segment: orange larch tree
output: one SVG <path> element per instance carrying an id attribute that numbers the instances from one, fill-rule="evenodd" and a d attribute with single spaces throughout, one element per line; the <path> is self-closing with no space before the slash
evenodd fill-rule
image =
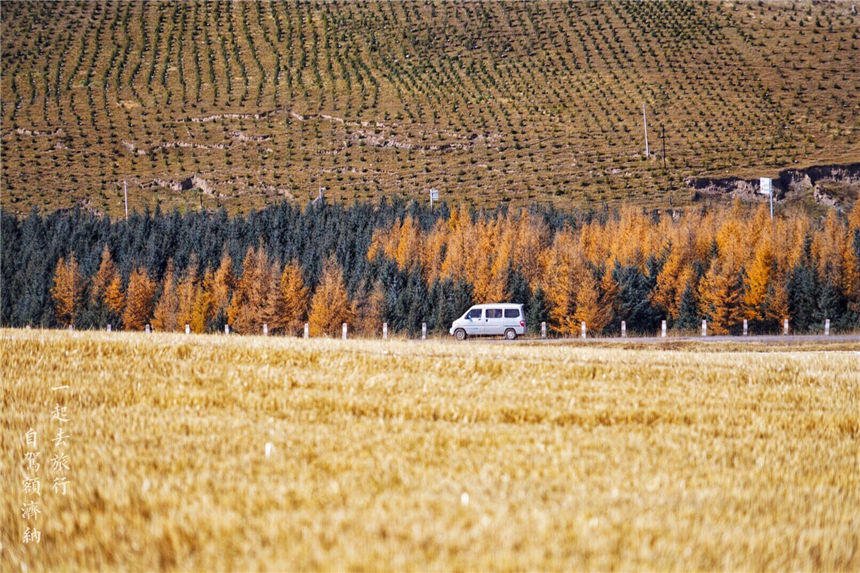
<path id="1" fill-rule="evenodd" d="M 384 321 L 384 315 L 386 300 L 386 291 L 382 282 L 377 279 L 373 283 L 369 289 L 365 288 L 360 290 L 356 295 L 353 307 L 354 319 L 357 332 L 365 336 L 379 336 L 381 331 L 381 326 Z"/>
<path id="2" fill-rule="evenodd" d="M 568 229 L 557 234 L 553 243 L 541 256 L 542 276 L 540 285 L 549 304 L 550 323 L 553 329 L 565 335 L 571 335 L 578 332 L 579 324 L 574 317 L 579 282 L 587 271 L 586 266 L 581 259 L 576 240 L 572 232 Z"/>
<path id="3" fill-rule="evenodd" d="M 709 329 L 716 334 L 726 334 L 732 326 L 737 325 L 742 319 L 741 291 L 742 283 L 740 273 L 720 257 L 716 256 L 712 259 L 709 269 L 702 278 L 699 284 L 698 294 L 701 314 L 708 319 Z"/>
<path id="4" fill-rule="evenodd" d="M 99 268 L 93 278 L 91 284 L 90 295 L 91 301 L 95 304 L 101 304 L 106 303 L 106 296 L 108 288 L 115 277 L 119 276 L 119 272 L 106 243 L 101 254 L 101 260 Z"/>
<path id="5" fill-rule="evenodd" d="M 576 308 L 573 318 L 577 325 L 585 321 L 588 332 L 599 333 L 613 320 L 613 300 L 611 275 L 608 281 L 598 282 L 591 270 L 586 269 L 581 276 L 576 295 Z M 612 274 L 608 271 L 604 276 Z"/>
<path id="6" fill-rule="evenodd" d="M 74 254 L 72 252 L 68 258 L 60 257 L 54 275 L 54 283 L 50 293 L 55 303 L 55 315 L 58 322 L 63 326 L 73 325 L 76 313 L 81 309 L 83 301 L 85 283 Z"/>
<path id="7" fill-rule="evenodd" d="M 260 244 L 256 250 L 252 246 L 248 249 L 243 265 L 242 274 L 233 293 L 227 313 L 228 320 L 232 329 L 239 333 L 248 334 L 261 333 L 263 325 L 269 322 L 274 310 L 275 298 L 277 294 L 277 283 L 278 269 L 269 259 L 264 245 Z"/>
<path id="8" fill-rule="evenodd" d="M 118 272 L 111 280 L 105 293 L 105 302 L 111 314 L 121 323 L 125 307 L 125 293 L 123 287 L 123 283 L 121 275 Z"/>
<path id="9" fill-rule="evenodd" d="M 762 319 L 775 322 L 781 325 L 785 319 L 790 318 L 790 312 L 787 287 L 787 280 L 785 274 L 777 270 L 772 274 L 768 287 L 768 293 L 766 301 L 766 313 Z"/>
<path id="10" fill-rule="evenodd" d="M 507 289 L 510 265 L 511 243 L 502 233 L 503 219 L 498 218 L 492 221 L 482 222 L 477 225 L 478 235 L 477 249 L 467 269 L 466 274 L 473 286 L 476 300 L 483 302 L 501 302 L 507 299 Z"/>
<path id="11" fill-rule="evenodd" d="M 128 330 L 142 330 L 149 321 L 151 315 L 156 286 L 155 282 L 142 267 L 137 267 L 130 276 L 126 295 L 125 306 L 122 318 L 124 328 Z"/>
<path id="12" fill-rule="evenodd" d="M 201 281 L 197 288 L 194 289 L 194 298 L 189 325 L 192 332 L 197 333 L 205 333 L 214 314 L 213 312 L 212 295 L 214 288 L 215 280 L 213 271 L 209 268 L 207 268 Z"/>
<path id="13" fill-rule="evenodd" d="M 467 215 L 454 209 L 447 224 L 448 232 L 448 240 L 444 259 L 441 269 L 441 277 L 454 280 L 463 279 L 473 283 L 469 275 L 477 261 L 478 251 L 477 247 L 478 239 L 475 227 Z"/>
<path id="14" fill-rule="evenodd" d="M 223 253 L 218 267 L 214 274 L 208 291 L 209 309 L 210 320 L 221 315 L 225 318 L 230 301 L 231 295 L 235 286 L 235 278 L 233 270 L 233 262 L 226 249 Z"/>
<path id="15" fill-rule="evenodd" d="M 107 245 L 102 249 L 100 266 L 91 282 L 90 295 L 90 304 L 96 311 L 99 322 L 119 327 L 124 301 L 122 287 L 122 280 L 120 274 Z"/>
<path id="16" fill-rule="evenodd" d="M 335 335 L 340 332 L 342 324 L 352 322 L 353 316 L 353 309 L 349 301 L 344 281 L 343 272 L 332 255 L 324 262 L 321 280 L 312 297 L 310 310 L 308 318 L 309 328 L 312 335 Z"/>
<path id="17" fill-rule="evenodd" d="M 423 239 L 422 258 L 422 271 L 426 284 L 431 284 L 440 277 L 444 260 L 444 254 L 447 246 L 448 238 L 448 234 L 445 220 L 439 219 L 428 235 Z"/>
<path id="18" fill-rule="evenodd" d="M 197 277 L 197 260 L 196 256 L 192 254 L 191 258 L 184 274 L 180 280 L 177 289 L 178 304 L 177 319 L 178 325 L 181 330 L 187 324 L 190 328 L 195 300 L 199 287 Z"/>
<path id="19" fill-rule="evenodd" d="M 173 260 L 169 258 L 162 284 L 162 292 L 155 307 L 152 320 L 152 327 L 156 330 L 166 332 L 170 332 L 178 330 L 179 326 L 179 299 L 176 284 L 175 272 Z"/>
<path id="20" fill-rule="evenodd" d="M 692 229 L 677 229 L 672 241 L 667 247 L 668 255 L 662 267 L 657 275 L 656 286 L 651 295 L 652 302 L 655 306 L 662 307 L 671 319 L 677 319 L 680 315 L 681 299 L 687 286 L 694 283 L 692 260 L 694 256 L 694 241 Z"/>
<path id="21" fill-rule="evenodd" d="M 297 334 L 302 327 L 307 314 L 310 296 L 309 289 L 305 286 L 301 270 L 297 262 L 293 260 L 285 265 L 281 275 L 270 326 L 275 331 L 281 331 L 290 334 Z"/>
<path id="22" fill-rule="evenodd" d="M 394 258 L 401 270 L 409 269 L 412 265 L 421 260 L 421 251 L 422 239 L 419 226 L 411 216 L 406 216 L 400 226 L 395 255 Z"/>
<path id="23" fill-rule="evenodd" d="M 774 272 L 775 259 L 770 239 L 764 238 L 757 248 L 752 262 L 746 270 L 745 277 L 745 286 L 743 300 L 743 310 L 744 318 L 751 320 L 765 320 L 767 315 L 767 303 L 772 285 L 772 276 Z"/>
<path id="24" fill-rule="evenodd" d="M 843 277 L 846 267 L 844 257 L 849 242 L 848 237 L 847 227 L 834 211 L 830 211 L 825 221 L 823 228 L 813 235 L 812 254 L 817 263 L 819 279 L 823 282 L 828 282 L 841 287 L 844 283 Z"/>
<path id="25" fill-rule="evenodd" d="M 524 212 L 521 215 L 516 233 L 516 241 L 510 256 L 526 279 L 533 291 L 538 287 L 541 275 L 541 267 L 540 258 L 543 251 L 550 245 L 550 234 L 548 225 L 541 219 Z"/>

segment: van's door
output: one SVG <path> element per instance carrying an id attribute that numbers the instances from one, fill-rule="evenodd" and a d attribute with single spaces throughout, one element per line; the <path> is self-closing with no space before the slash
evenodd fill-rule
<path id="1" fill-rule="evenodd" d="M 503 316 L 503 310 L 500 308 L 487 308 L 485 311 L 485 317 L 483 335 L 500 335 L 504 334 L 505 326 Z"/>
<path id="2" fill-rule="evenodd" d="M 484 325 L 484 321 L 483 310 L 479 308 L 472 308 L 465 316 L 466 319 L 464 328 L 468 336 L 474 336 L 480 335 L 483 333 Z"/>

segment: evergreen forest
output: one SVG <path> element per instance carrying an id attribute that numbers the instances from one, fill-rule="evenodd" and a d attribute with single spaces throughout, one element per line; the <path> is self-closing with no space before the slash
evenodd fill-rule
<path id="1" fill-rule="evenodd" d="M 0 322 L 3 326 L 141 330 L 148 326 L 157 331 L 223 332 L 225 324 L 238 333 L 260 334 L 264 324 L 272 334 L 300 335 L 307 321 L 312 335 L 338 335 L 344 321 L 359 336 L 380 336 L 383 322 L 392 333 L 415 337 L 425 322 L 430 332 L 442 334 L 473 302 L 524 302 L 530 331 L 536 332 L 544 320 L 554 335 L 576 335 L 583 320 L 591 335 L 617 335 L 622 320 L 630 333 L 655 334 L 664 318 L 675 332 L 693 332 L 705 318 L 712 333 L 737 333 L 746 319 L 754 333 L 777 332 L 788 318 L 793 332 L 820 332 L 827 318 L 836 332 L 860 328 L 860 201 L 848 214 L 832 210 L 824 218 L 800 213 L 771 218 L 765 206 L 734 205 L 661 213 L 632 208 L 598 212 L 559 211 L 551 207 L 482 211 L 438 205 L 434 209 L 397 200 L 347 205 L 320 202 L 302 207 L 286 202 L 247 214 L 230 216 L 224 211 L 132 213 L 127 219 L 114 220 L 78 208 L 44 214 L 35 210 L 22 219 L 2 211 L 2 289 L 0 293 Z"/>

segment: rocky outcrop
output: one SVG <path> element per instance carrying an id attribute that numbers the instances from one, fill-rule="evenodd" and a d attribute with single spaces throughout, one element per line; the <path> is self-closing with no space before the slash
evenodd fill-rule
<path id="1" fill-rule="evenodd" d="M 50 136 L 64 136 L 65 134 L 64 130 L 61 128 L 49 131 L 41 130 L 33 130 L 22 128 L 16 128 L 15 132 L 20 135 L 24 135 L 37 137 Z"/>
<path id="2" fill-rule="evenodd" d="M 813 166 L 805 169 L 789 169 L 779 172 L 779 180 L 780 186 L 787 190 L 793 189 L 814 188 L 819 182 L 824 180 L 844 182 L 848 183 L 855 182 L 860 182 L 860 163 L 844 165 Z"/>
<path id="3" fill-rule="evenodd" d="M 268 141 L 272 140 L 272 136 L 267 136 L 249 135 L 242 132 L 236 131 L 230 131 L 228 136 L 239 141 L 248 142 L 261 142 Z"/>
<path id="4" fill-rule="evenodd" d="M 190 178 L 190 183 L 193 188 L 200 189 L 201 192 L 207 195 L 214 195 L 215 193 L 214 189 L 206 180 L 201 177 L 195 175 Z"/>
<path id="5" fill-rule="evenodd" d="M 143 149 L 137 147 L 134 143 L 123 140 L 122 145 L 129 151 L 138 155 L 147 155 L 147 151 Z"/>
<path id="6" fill-rule="evenodd" d="M 167 180 L 156 178 L 151 182 L 150 188 L 154 186 L 166 188 L 177 192 L 189 189 L 191 188 L 189 179 L 177 181 L 173 180 Z"/>
<path id="7" fill-rule="evenodd" d="M 812 191 L 816 201 L 831 204 L 837 201 L 827 191 L 828 184 L 837 183 L 852 186 L 860 183 L 860 162 L 846 165 L 836 165 L 814 166 L 802 169 L 787 169 L 779 172 L 779 176 L 772 181 L 775 200 L 782 199 L 787 192 L 801 191 Z M 735 196 L 755 195 L 759 192 L 760 182 L 758 178 L 750 179 L 730 177 L 726 178 L 689 178 L 685 181 L 688 187 L 705 194 L 715 194 Z"/>
<path id="8" fill-rule="evenodd" d="M 215 190 L 209 182 L 197 175 L 193 175 L 189 177 L 177 180 L 168 180 L 157 178 L 151 181 L 149 188 L 157 187 L 166 188 L 178 192 L 194 189 L 198 189 L 203 193 L 207 195 L 215 195 Z"/>

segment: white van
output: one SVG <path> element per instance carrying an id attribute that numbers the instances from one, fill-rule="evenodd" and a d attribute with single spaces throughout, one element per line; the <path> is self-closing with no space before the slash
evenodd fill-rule
<path id="1" fill-rule="evenodd" d="M 514 340 L 519 335 L 525 334 L 526 330 L 525 317 L 522 304 L 502 303 L 495 304 L 481 304 L 473 306 L 460 318 L 453 322 L 449 333 L 459 340 L 463 340 L 468 336 L 503 336 L 509 340 Z"/>

